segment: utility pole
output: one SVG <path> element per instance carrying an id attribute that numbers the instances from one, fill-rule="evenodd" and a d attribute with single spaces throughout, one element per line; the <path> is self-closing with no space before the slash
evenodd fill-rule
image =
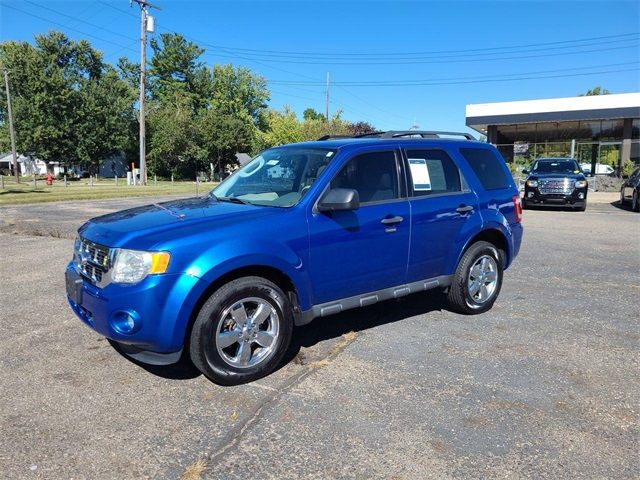
<path id="1" fill-rule="evenodd" d="M 13 118 L 11 100 L 8 77 L 9 71 L 5 69 L 4 72 L 5 84 L 7 100 L 8 113 L 10 136 L 11 140 L 12 152 L 13 161 L 12 161 L 16 182 L 19 183 L 20 181 L 17 158 L 15 139 L 15 133 L 13 123 Z"/>
<path id="2" fill-rule="evenodd" d="M 327 72 L 326 79 L 326 91 L 325 112 L 325 116 L 328 123 L 329 120 L 329 103 L 330 83 L 330 76 L 329 72 Z"/>
<path id="3" fill-rule="evenodd" d="M 145 84 L 146 62 L 146 35 L 148 28 L 148 8 L 154 8 L 160 10 L 160 8 L 144 0 L 130 0 L 130 3 L 135 2 L 140 6 L 141 16 L 141 33 L 140 40 L 141 52 L 140 75 L 139 98 L 139 144 L 140 151 L 139 155 L 140 171 L 140 184 L 146 185 L 147 181 L 146 154 L 145 112 Z M 150 31 L 154 31 L 152 25 Z"/>

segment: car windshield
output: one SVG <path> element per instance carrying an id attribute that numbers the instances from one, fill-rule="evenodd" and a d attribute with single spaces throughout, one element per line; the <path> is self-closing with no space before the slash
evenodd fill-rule
<path id="1" fill-rule="evenodd" d="M 288 207 L 296 205 L 314 183 L 332 159 L 336 151 L 331 149 L 292 147 L 282 147 L 266 150 L 225 180 L 209 194 L 221 201 L 230 201 L 264 206 L 283 207 Z"/>
<path id="2" fill-rule="evenodd" d="M 557 160 L 540 160 L 536 161 L 532 170 L 533 172 L 540 173 L 553 173 L 557 172 L 562 173 L 580 173 L 581 169 L 575 160 Z"/>

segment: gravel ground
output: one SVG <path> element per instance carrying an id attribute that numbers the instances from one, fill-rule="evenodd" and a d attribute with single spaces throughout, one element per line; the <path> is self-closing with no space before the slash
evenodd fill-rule
<path id="1" fill-rule="evenodd" d="M 585 213 L 537 210 L 525 212 L 525 239 L 520 256 L 505 276 L 505 286 L 492 312 L 470 318 L 448 312 L 439 295 L 417 295 L 316 321 L 296 331 L 296 341 L 282 368 L 265 379 L 239 387 L 217 387 L 187 366 L 144 368 L 127 360 L 74 317 L 66 305 L 62 272 L 71 252 L 74 230 L 85 218 L 131 204 L 126 201 L 48 206 L 46 218 L 31 208 L 8 228 L 6 210 L 1 211 L 5 233 L 1 233 L 0 282 L 0 478 L 178 478 L 185 473 L 211 479 L 282 478 L 528 478 L 639 478 L 638 452 L 640 407 L 638 297 L 640 290 L 640 216 L 606 203 L 593 203 Z M 62 238 L 43 237 L 48 230 L 30 233 L 28 223 L 58 227 Z"/>

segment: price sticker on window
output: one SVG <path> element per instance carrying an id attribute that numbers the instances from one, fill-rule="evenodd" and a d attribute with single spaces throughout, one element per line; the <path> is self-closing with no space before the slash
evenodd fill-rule
<path id="1" fill-rule="evenodd" d="M 431 182 L 426 160 L 424 159 L 408 159 L 411 173 L 413 181 L 413 186 L 415 191 L 427 191 L 431 190 Z"/>

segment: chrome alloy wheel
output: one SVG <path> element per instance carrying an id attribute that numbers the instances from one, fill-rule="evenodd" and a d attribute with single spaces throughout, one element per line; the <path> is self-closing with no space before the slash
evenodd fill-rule
<path id="1" fill-rule="evenodd" d="M 469 272 L 467 283 L 468 287 L 468 292 L 471 298 L 478 304 L 483 304 L 491 298 L 496 290 L 498 282 L 498 268 L 496 260 L 491 255 L 483 255 L 474 263 Z"/>
<path id="2" fill-rule="evenodd" d="M 239 368 L 247 368 L 252 367 L 264 361 L 271 356 L 277 343 L 279 332 L 279 317 L 275 308 L 266 299 L 255 297 L 249 297 L 236 302 L 231 306 L 224 310 L 218 323 L 215 341 L 217 350 L 222 359 L 229 365 Z"/>

